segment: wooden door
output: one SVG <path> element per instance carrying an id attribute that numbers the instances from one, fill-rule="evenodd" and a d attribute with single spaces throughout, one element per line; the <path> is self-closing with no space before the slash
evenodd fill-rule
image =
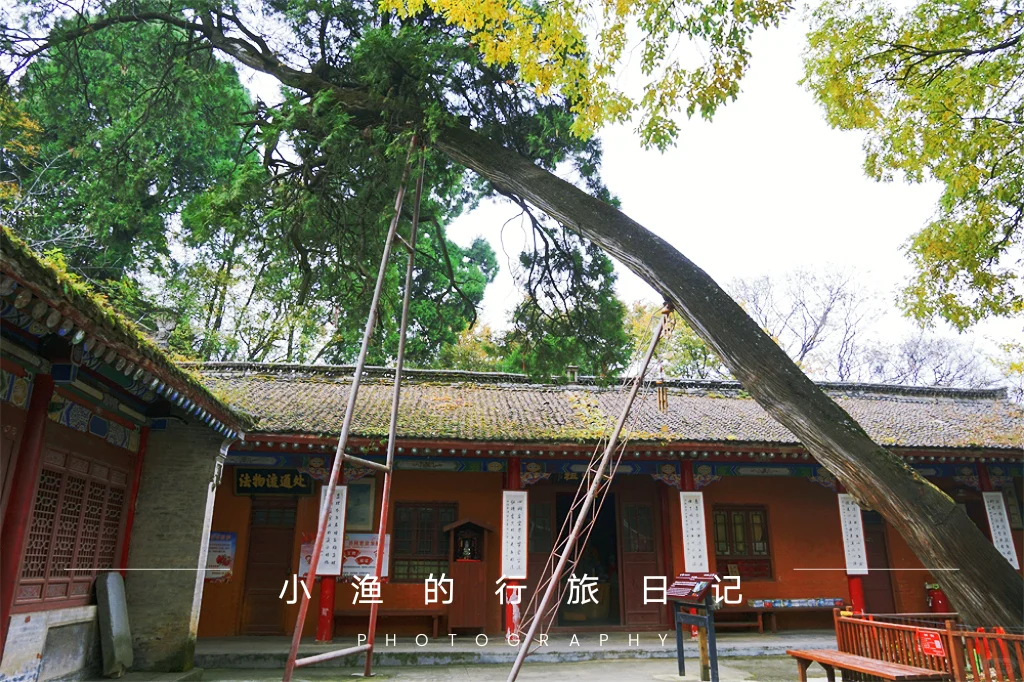
<path id="1" fill-rule="evenodd" d="M 452 602 L 448 610 L 448 625 L 450 629 L 461 628 L 479 629 L 483 633 L 486 629 L 486 620 L 487 602 L 489 596 L 486 580 L 487 563 L 482 561 L 452 561 L 451 566 L 451 577 L 456 588 L 453 589 Z"/>
<path id="2" fill-rule="evenodd" d="M 264 498 L 254 497 L 252 503 L 241 631 L 242 635 L 279 635 L 285 633 L 283 618 L 285 601 L 291 599 L 292 559 L 297 498 Z M 279 597 L 284 582 L 289 582 L 288 592 L 283 599 Z M 303 596 L 299 585 L 299 598 Z"/>
<path id="3" fill-rule="evenodd" d="M 618 540 L 620 549 L 621 587 L 623 596 L 622 625 L 627 626 L 657 626 L 663 624 L 664 610 L 659 603 L 644 604 L 645 576 L 665 576 L 660 549 L 661 540 L 659 519 L 656 510 L 657 493 L 653 488 L 646 490 L 636 482 L 628 481 L 618 493 Z"/>
<path id="4" fill-rule="evenodd" d="M 863 523 L 869 573 L 863 577 L 865 608 L 868 613 L 883 613 L 890 614 L 896 612 L 893 593 L 890 568 L 885 537 L 885 521 L 877 512 L 863 512 Z"/>
<path id="5" fill-rule="evenodd" d="M 551 552 L 554 543 L 558 536 L 560 529 L 557 524 L 555 505 L 555 490 L 553 484 L 541 482 L 528 488 L 528 560 L 526 588 L 523 592 L 521 609 L 525 612 L 526 608 L 536 591 Z"/>

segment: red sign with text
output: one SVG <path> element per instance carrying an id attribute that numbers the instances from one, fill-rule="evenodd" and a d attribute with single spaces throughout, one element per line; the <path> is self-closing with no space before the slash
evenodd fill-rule
<path id="1" fill-rule="evenodd" d="M 921 646 L 922 652 L 926 655 L 930 656 L 945 657 L 945 653 L 940 633 L 936 632 L 918 631 L 917 635 Z"/>

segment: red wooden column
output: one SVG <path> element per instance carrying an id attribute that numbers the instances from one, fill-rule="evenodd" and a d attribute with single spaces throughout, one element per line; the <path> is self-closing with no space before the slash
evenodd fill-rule
<path id="1" fill-rule="evenodd" d="M 978 477 L 980 490 L 983 492 L 992 492 L 993 488 L 988 471 L 987 464 L 978 461 L 977 465 Z"/>
<path id="2" fill-rule="evenodd" d="M 863 576 L 859 575 L 851 575 L 847 574 L 849 592 L 852 610 L 857 613 L 865 613 L 865 600 L 863 584 Z M 845 489 L 843 485 L 837 482 L 837 493 L 845 493 Z"/>
<path id="3" fill-rule="evenodd" d="M 13 475 L 11 490 L 0 536 L 0 658 L 5 646 L 21 561 L 32 512 L 34 497 L 41 470 L 42 456 L 49 403 L 53 394 L 54 382 L 50 375 L 36 374 L 33 381 L 32 393 Z"/>
<path id="4" fill-rule="evenodd" d="M 316 643 L 329 643 L 333 641 L 334 629 L 334 613 L 337 576 L 332 575 L 320 576 L 319 607 L 316 634 Z"/>
<path id="5" fill-rule="evenodd" d="M 316 643 L 332 643 L 334 633 L 334 616 L 337 576 L 329 575 L 319 575 L 320 587 L 318 602 L 318 616 L 315 637 Z M 340 477 L 340 485 L 348 484 L 344 465 Z M 382 552 L 378 554 L 382 556 Z"/>
<path id="6" fill-rule="evenodd" d="M 121 552 L 120 563 L 120 571 L 122 578 L 126 577 L 126 569 L 128 565 L 131 537 L 142 472 L 143 463 L 147 447 L 150 430 L 150 426 L 142 426 L 140 434 L 139 447 L 134 466 L 132 487 L 126 516 L 124 536 Z"/>
<path id="7" fill-rule="evenodd" d="M 514 635 L 518 637 L 521 621 L 521 604 L 511 604 L 510 602 L 516 592 L 513 588 L 519 586 L 519 581 L 509 579 L 506 583 L 505 616 L 506 642 Z M 515 491 L 522 489 L 520 457 L 511 457 L 508 461 L 508 470 L 506 476 L 506 489 Z"/>
<path id="8" fill-rule="evenodd" d="M 682 491 L 687 492 L 693 492 L 696 490 L 693 475 L 693 460 L 684 460 L 682 463 L 682 480 L 681 478 Z M 691 639 L 696 639 L 699 635 L 699 628 L 695 625 L 690 625 L 690 631 Z M 673 628 L 675 627 L 673 606 L 669 603 L 670 622 Z M 698 611 L 694 608 L 689 610 L 691 615 L 696 615 Z M 684 571 L 687 569 L 684 565 Z M 675 576 L 669 576 L 670 579 Z"/>

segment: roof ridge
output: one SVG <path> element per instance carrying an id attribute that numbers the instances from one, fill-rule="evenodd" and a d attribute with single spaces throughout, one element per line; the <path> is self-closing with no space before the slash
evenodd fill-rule
<path id="1" fill-rule="evenodd" d="M 403 376 L 411 380 L 463 381 L 480 384 L 516 384 L 549 388 L 621 386 L 631 381 L 633 377 L 620 377 L 612 380 L 591 376 L 578 376 L 575 381 L 553 377 L 551 382 L 543 383 L 525 374 L 498 372 L 481 372 L 447 369 L 421 369 L 403 368 Z M 1003 388 L 969 388 L 910 386 L 857 382 L 830 382 L 814 382 L 826 392 L 866 395 L 887 395 L 909 397 L 936 397 L 998 400 L 1007 398 L 1007 390 Z M 246 374 L 250 373 L 306 375 L 350 378 L 355 369 L 354 365 L 312 365 L 295 363 L 221 362 L 182 362 L 182 366 L 194 369 L 207 376 Z M 669 388 L 719 391 L 737 393 L 744 392 L 740 382 L 732 380 L 665 379 L 659 382 Z M 366 366 L 363 375 L 370 378 L 389 378 L 394 376 L 394 368 Z"/>

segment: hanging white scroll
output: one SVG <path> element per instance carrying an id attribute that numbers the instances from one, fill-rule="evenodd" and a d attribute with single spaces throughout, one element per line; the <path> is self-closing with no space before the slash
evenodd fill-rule
<path id="1" fill-rule="evenodd" d="M 325 536 L 317 568 L 317 575 L 340 575 L 343 561 L 343 549 L 347 494 L 347 487 L 338 485 L 335 490 L 335 494 L 329 517 Z M 321 509 L 323 508 L 328 486 L 321 487 Z"/>
<path id="2" fill-rule="evenodd" d="M 993 543 L 998 550 L 1011 564 L 1018 571 L 1020 568 L 1002 492 L 984 492 L 983 496 Z"/>
<path id="3" fill-rule="evenodd" d="M 680 497 L 684 551 L 684 570 L 689 573 L 709 572 L 703 493 L 699 492 L 680 492 Z"/>
<path id="4" fill-rule="evenodd" d="M 527 491 L 507 491 L 503 492 L 503 506 L 501 570 L 506 579 L 525 580 L 527 576 L 528 525 L 527 520 Z"/>
<path id="5" fill-rule="evenodd" d="M 848 494 L 839 494 L 838 498 L 847 571 L 848 575 L 864 575 L 868 574 L 867 558 L 862 519 L 861 510 L 854 497 Z"/>

